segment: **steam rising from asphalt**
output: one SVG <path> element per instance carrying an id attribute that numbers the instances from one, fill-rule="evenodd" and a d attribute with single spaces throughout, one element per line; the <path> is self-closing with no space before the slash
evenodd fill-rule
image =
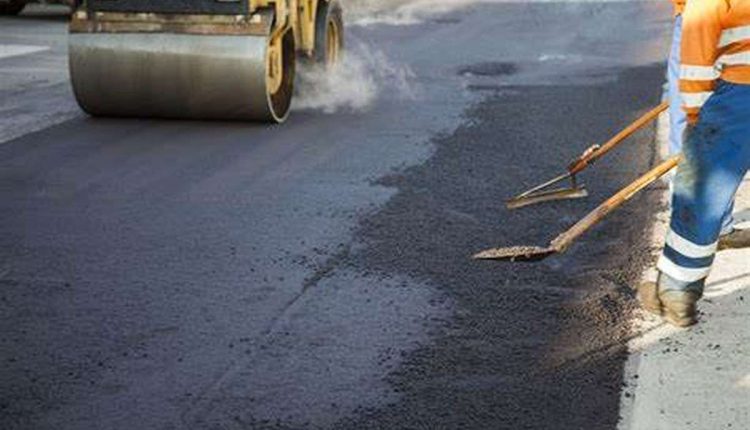
<path id="1" fill-rule="evenodd" d="M 379 97 L 386 94 L 398 98 L 415 98 L 415 75 L 408 66 L 395 63 L 386 56 L 384 52 L 360 41 L 353 41 L 350 31 L 347 35 L 345 54 L 343 61 L 331 70 L 303 67 L 298 70 L 298 93 L 295 99 L 295 109 L 314 109 L 329 113 L 344 111 L 365 111 L 372 106 Z M 606 2 L 623 0 L 340 0 L 344 9 L 345 27 L 363 27 L 375 25 L 415 25 L 430 19 L 435 19 L 457 10 L 478 4 L 489 3 L 533 3 L 558 1 L 571 2 Z"/>
<path id="2" fill-rule="evenodd" d="M 302 67 L 298 72 L 298 81 L 299 93 L 294 105 L 298 109 L 317 109 L 329 114 L 344 111 L 362 112 L 371 107 L 380 95 L 387 94 L 403 99 L 415 98 L 414 81 L 415 75 L 407 66 L 394 64 L 383 52 L 363 42 L 354 40 L 349 36 L 343 60 L 328 70 L 322 67 Z"/>
<path id="3" fill-rule="evenodd" d="M 295 98 L 295 109 L 314 109 L 329 113 L 344 111 L 360 112 L 368 110 L 380 96 L 387 94 L 400 98 L 415 98 L 414 81 L 415 75 L 408 66 L 396 64 L 387 57 L 385 53 L 361 41 L 353 40 L 350 32 L 347 36 L 345 53 L 342 61 L 331 69 L 325 69 L 321 67 L 299 67 L 297 81 L 298 93 Z M 354 27 L 380 24 L 405 25 L 418 23 L 425 17 L 444 13 L 477 0 L 341 0 L 345 13 L 345 26 Z"/>

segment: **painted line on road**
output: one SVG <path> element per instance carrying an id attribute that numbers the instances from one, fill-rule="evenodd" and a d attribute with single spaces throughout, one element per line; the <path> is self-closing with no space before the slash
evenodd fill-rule
<path id="1" fill-rule="evenodd" d="M 51 48 L 48 46 L 23 45 L 9 44 L 0 44 L 0 59 L 12 57 L 32 54 L 47 51 Z"/>

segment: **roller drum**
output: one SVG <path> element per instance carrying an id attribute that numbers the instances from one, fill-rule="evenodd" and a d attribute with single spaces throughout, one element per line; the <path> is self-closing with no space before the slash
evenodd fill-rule
<path id="1" fill-rule="evenodd" d="M 79 104 L 89 114 L 97 116 L 153 117 L 166 118 L 250 120 L 280 122 L 286 118 L 289 108 L 293 75 L 286 80 L 290 84 L 280 90 L 283 94 L 271 95 L 268 89 L 266 68 L 268 49 L 268 37 L 252 35 L 213 35 L 125 33 L 70 33 L 69 60 L 72 85 Z M 293 73 L 294 55 L 292 51 L 290 70 L 284 73 Z"/>

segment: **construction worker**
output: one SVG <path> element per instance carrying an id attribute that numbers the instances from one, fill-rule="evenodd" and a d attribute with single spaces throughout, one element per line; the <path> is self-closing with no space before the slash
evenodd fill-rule
<path id="1" fill-rule="evenodd" d="M 686 114 L 682 107 L 681 94 L 679 89 L 680 73 L 680 57 L 683 14 L 687 0 L 671 0 L 674 6 L 674 24 L 673 35 L 668 64 L 668 86 L 670 130 L 669 135 L 669 151 L 671 155 L 682 153 L 683 139 L 687 122 Z M 729 206 L 723 220 L 720 241 L 720 248 L 725 249 L 750 247 L 750 231 L 741 231 L 734 228 L 733 210 L 734 204 Z"/>
<path id="2" fill-rule="evenodd" d="M 647 282 L 639 287 L 640 299 L 647 310 L 664 316 L 667 321 L 682 328 L 696 323 L 696 302 L 700 299 L 717 250 L 724 217 L 730 207 L 739 186 L 750 167 L 750 0 L 692 0 L 687 3 L 682 18 L 680 88 L 683 108 L 686 113 L 687 127 L 683 148 L 684 160 L 678 168 L 673 184 L 672 215 L 664 249 L 657 267 L 659 271 L 657 282 Z"/>
<path id="3" fill-rule="evenodd" d="M 671 0 L 674 7 L 674 30 L 672 34 L 672 45 L 669 52 L 669 61 L 667 67 L 667 78 L 669 102 L 669 151 L 671 155 L 682 153 L 682 141 L 684 137 L 687 120 L 685 112 L 682 108 L 682 101 L 680 91 L 680 42 L 682 38 L 682 14 L 685 10 L 686 0 Z M 725 249 L 750 247 L 750 233 L 734 229 L 734 219 L 732 215 L 734 208 L 734 203 L 731 204 L 724 217 L 721 228 L 720 248 Z"/>

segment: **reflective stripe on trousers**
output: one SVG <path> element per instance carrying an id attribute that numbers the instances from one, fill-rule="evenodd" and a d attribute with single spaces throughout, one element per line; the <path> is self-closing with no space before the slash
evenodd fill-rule
<path id="1" fill-rule="evenodd" d="M 724 215 L 731 208 L 732 202 L 739 186 L 750 167 L 750 85 L 740 85 L 719 81 L 715 92 L 702 108 L 699 122 L 687 132 L 683 147 L 685 160 L 678 168 L 673 184 L 672 213 L 669 232 L 664 250 L 658 264 L 662 277 L 660 289 L 702 289 L 713 262 Z"/>

